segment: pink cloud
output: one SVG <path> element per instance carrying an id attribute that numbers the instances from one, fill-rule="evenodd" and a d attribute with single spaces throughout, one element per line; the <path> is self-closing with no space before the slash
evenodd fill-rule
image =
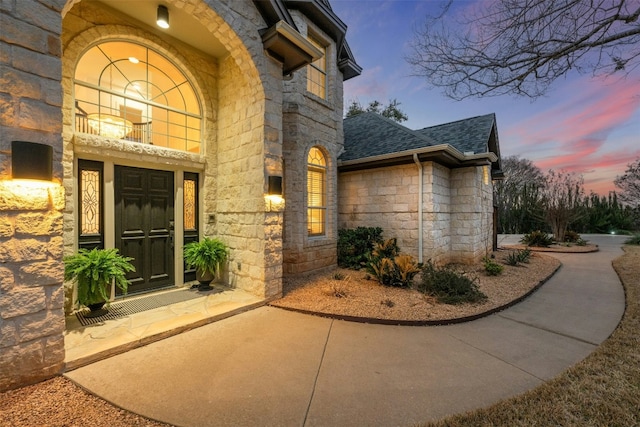
<path id="1" fill-rule="evenodd" d="M 507 129 L 507 134 L 518 142 L 523 151 L 532 151 L 538 154 L 537 159 L 532 159 L 541 170 L 560 169 L 585 174 L 585 186 L 596 192 L 606 192 L 613 189 L 613 178 L 624 171 L 626 164 L 640 155 L 640 124 L 634 121 L 640 109 L 640 80 L 631 79 L 618 81 L 608 84 L 600 80 L 592 79 L 587 82 L 583 78 L 562 88 L 561 93 L 568 94 L 563 98 L 569 101 L 562 102 Z M 626 142 L 613 136 L 615 132 L 626 126 L 636 127 L 630 131 L 632 135 Z"/>

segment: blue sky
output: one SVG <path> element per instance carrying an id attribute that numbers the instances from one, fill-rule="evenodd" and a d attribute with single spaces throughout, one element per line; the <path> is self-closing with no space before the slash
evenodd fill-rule
<path id="1" fill-rule="evenodd" d="M 333 10 L 348 26 L 347 39 L 359 65 L 363 67 L 363 74 L 344 83 L 345 108 L 354 99 L 364 106 L 374 99 L 386 104 L 390 99 L 396 99 L 401 103 L 400 107 L 410 118 L 404 124 L 413 130 L 470 117 L 492 113 L 496 114 L 502 156 L 517 155 L 531 160 L 544 171 L 551 169 L 571 171 L 585 176 L 585 190 L 605 195 L 614 188 L 613 181 L 617 175 L 623 174 L 627 165 L 640 156 L 640 72 L 625 80 L 614 78 L 603 80 L 577 74 L 558 80 L 546 96 L 535 100 L 506 96 L 455 101 L 445 97 L 436 89 L 427 89 L 424 78 L 411 76 L 412 70 L 404 59 L 410 52 L 410 46 L 416 26 L 421 26 L 427 14 L 439 12 L 442 1 L 438 0 L 331 0 Z M 472 0 L 456 2 L 461 8 L 470 5 Z"/>

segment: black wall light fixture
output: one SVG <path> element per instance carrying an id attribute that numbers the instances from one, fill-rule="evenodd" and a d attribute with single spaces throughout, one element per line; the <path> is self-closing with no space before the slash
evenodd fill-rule
<path id="1" fill-rule="evenodd" d="M 20 179 L 52 181 L 52 147 L 48 145 L 37 143 L 21 141 L 12 141 L 12 179 Z"/>
<path id="2" fill-rule="evenodd" d="M 269 176 L 268 179 L 268 195 L 273 195 L 282 196 L 283 192 L 282 191 L 282 183 L 283 179 L 282 176 Z"/>
<path id="3" fill-rule="evenodd" d="M 163 5 L 159 5 L 157 9 L 157 20 L 156 22 L 158 26 L 164 29 L 170 28 L 169 27 L 169 13 L 167 7 Z"/>

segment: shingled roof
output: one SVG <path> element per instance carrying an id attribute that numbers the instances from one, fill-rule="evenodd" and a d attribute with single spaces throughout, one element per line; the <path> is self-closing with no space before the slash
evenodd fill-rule
<path id="1" fill-rule="evenodd" d="M 416 130 L 409 129 L 402 125 L 375 113 L 365 112 L 344 120 L 344 153 L 340 156 L 340 160 L 345 161 L 389 154 L 443 144 L 448 144 L 462 153 L 471 153 L 475 154 L 486 153 L 490 151 L 489 142 L 495 123 L 495 114 L 489 114 Z"/>
<path id="2" fill-rule="evenodd" d="M 339 159 L 343 161 L 352 160 L 388 154 L 436 145 L 428 136 L 422 135 L 376 113 L 365 112 L 344 120 L 344 146 L 345 150 Z"/>
<path id="3" fill-rule="evenodd" d="M 400 124 L 375 113 L 365 112 L 344 120 L 344 151 L 339 158 L 339 169 L 344 171 L 409 163 L 416 161 L 434 161 L 449 167 L 458 167 L 482 165 L 488 160 L 492 165 L 492 172 L 497 177 L 501 176 L 500 165 L 500 157 L 495 114 L 489 114 L 417 130 L 412 130 Z"/>
<path id="4" fill-rule="evenodd" d="M 473 152 L 475 154 L 488 152 L 490 148 L 488 145 L 496 119 L 494 113 L 485 115 L 469 118 L 440 125 L 424 128 L 416 132 L 433 140 L 451 145 L 463 153 Z"/>

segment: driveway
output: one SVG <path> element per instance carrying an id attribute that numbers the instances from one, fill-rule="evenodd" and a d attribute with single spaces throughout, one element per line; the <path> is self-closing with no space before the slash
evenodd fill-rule
<path id="1" fill-rule="evenodd" d="M 232 317 L 69 372 L 66 376 L 102 398 L 130 411 L 178 426 L 407 426 L 482 407 L 521 393 L 550 379 L 587 356 L 612 333 L 620 320 L 625 306 L 623 289 L 610 262 L 621 254 L 622 236 L 590 235 L 582 237 L 600 246 L 600 252 L 584 254 L 552 254 L 564 263 L 556 275 L 526 300 L 505 311 L 468 323 L 447 326 L 423 327 L 373 325 L 334 320 L 265 307 Z M 500 236 L 508 244 L 512 236 Z"/>

